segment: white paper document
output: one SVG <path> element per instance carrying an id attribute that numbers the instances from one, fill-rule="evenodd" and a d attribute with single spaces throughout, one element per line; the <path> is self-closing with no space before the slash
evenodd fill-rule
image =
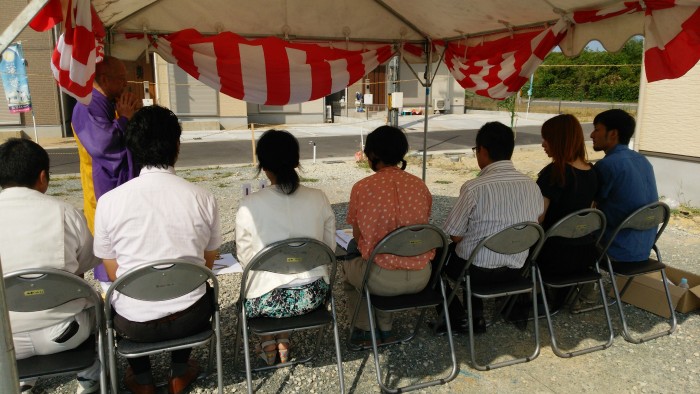
<path id="1" fill-rule="evenodd" d="M 212 270 L 216 275 L 220 275 L 232 273 L 242 273 L 243 271 L 242 267 L 235 257 L 230 253 L 226 254 L 221 254 L 219 259 L 214 261 L 213 269 Z"/>
<path id="2" fill-rule="evenodd" d="M 348 244 L 353 237 L 352 232 L 352 228 L 348 228 L 350 229 L 338 229 L 336 232 L 336 243 L 342 248 L 346 250 L 347 250 L 347 248 Z"/>

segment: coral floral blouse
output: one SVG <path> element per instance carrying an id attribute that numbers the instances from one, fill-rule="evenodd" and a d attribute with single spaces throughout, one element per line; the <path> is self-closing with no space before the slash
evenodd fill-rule
<path id="1" fill-rule="evenodd" d="M 373 249 L 385 235 L 398 228 L 407 225 L 428 223 L 432 205 L 432 197 L 424 182 L 419 178 L 396 167 L 386 167 L 381 169 L 374 174 L 357 182 L 352 188 L 346 222 L 358 227 L 361 233 L 360 238 L 356 240 L 363 259 L 368 259 Z M 375 264 L 383 268 L 391 270 L 422 270 L 436 254 L 434 250 L 421 255 L 410 257 L 402 257 L 388 254 L 378 255 L 375 259 Z"/>

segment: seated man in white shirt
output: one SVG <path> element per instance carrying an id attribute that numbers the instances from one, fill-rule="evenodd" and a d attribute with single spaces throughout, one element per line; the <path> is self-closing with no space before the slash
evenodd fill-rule
<path id="1" fill-rule="evenodd" d="M 92 253 L 93 239 L 83 215 L 71 205 L 44 194 L 49 186 L 49 156 L 43 148 L 32 141 L 13 138 L 0 145 L 0 248 L 3 273 L 8 273 L 27 268 L 54 268 L 80 275 L 101 263 Z M 15 352 L 18 360 L 37 355 L 53 354 L 78 347 L 90 336 L 94 322 L 94 310 L 87 299 L 77 299 L 49 311 L 31 312 L 10 312 L 10 316 Z M 100 363 L 96 361 L 91 368 L 78 374 L 78 394 L 96 392 L 99 388 Z M 30 393 L 36 379 L 20 383 L 21 393 Z"/>
<path id="2" fill-rule="evenodd" d="M 132 118 L 126 130 L 126 145 L 142 168 L 138 177 L 104 194 L 98 202 L 95 221 L 95 255 L 103 259 L 108 276 L 112 280 L 139 266 L 161 259 L 183 259 L 212 268 L 222 240 L 217 203 L 213 194 L 176 176 L 174 166 L 179 153 L 181 128 L 174 113 L 164 107 L 150 106 L 141 109 Z M 151 302 L 134 300 L 116 292 L 111 300 L 115 310 L 114 325 L 120 335 L 134 341 L 149 342 L 178 338 L 200 332 L 208 327 L 213 309 L 211 289 L 204 285 L 187 295 L 167 301 Z M 191 348 L 171 352 L 171 373 L 169 381 L 169 393 L 182 394 L 197 376 L 199 369 L 195 361 L 189 359 Z M 126 372 L 125 385 L 134 393 L 155 393 L 149 357 L 128 358 L 130 366 Z"/>

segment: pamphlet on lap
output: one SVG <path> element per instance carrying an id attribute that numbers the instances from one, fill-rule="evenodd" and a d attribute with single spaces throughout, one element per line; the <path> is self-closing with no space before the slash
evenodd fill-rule
<path id="1" fill-rule="evenodd" d="M 212 270 L 216 275 L 220 275 L 232 273 L 242 273 L 243 271 L 242 267 L 235 257 L 230 253 L 225 254 L 221 254 L 218 259 L 214 261 L 214 264 Z"/>
<path id="2" fill-rule="evenodd" d="M 353 237 L 352 232 L 352 228 L 348 228 L 350 229 L 338 229 L 336 232 L 336 242 L 339 246 L 345 250 L 347 250 L 347 248 L 348 244 Z"/>

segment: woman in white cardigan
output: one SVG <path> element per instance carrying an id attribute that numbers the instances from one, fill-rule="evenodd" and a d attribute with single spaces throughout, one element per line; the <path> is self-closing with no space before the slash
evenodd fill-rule
<path id="1" fill-rule="evenodd" d="M 299 144 L 294 136 L 284 130 L 269 130 L 262 135 L 257 144 L 258 170 L 264 172 L 272 185 L 246 197 L 241 202 L 236 217 L 235 239 L 238 259 L 244 268 L 261 249 L 274 242 L 296 237 L 309 237 L 323 242 L 333 249 L 335 248 L 335 217 L 327 198 L 322 191 L 301 185 L 296 169 L 299 165 Z M 318 267 L 313 270 L 298 274 L 288 275 L 257 271 L 250 279 L 250 287 L 244 305 L 247 317 L 269 317 L 278 318 L 302 315 L 314 310 L 323 304 L 330 285 L 326 267 Z M 278 355 L 281 363 L 287 362 L 289 355 L 289 332 L 272 336 L 261 336 L 260 356 L 269 365 L 274 365 Z"/>

